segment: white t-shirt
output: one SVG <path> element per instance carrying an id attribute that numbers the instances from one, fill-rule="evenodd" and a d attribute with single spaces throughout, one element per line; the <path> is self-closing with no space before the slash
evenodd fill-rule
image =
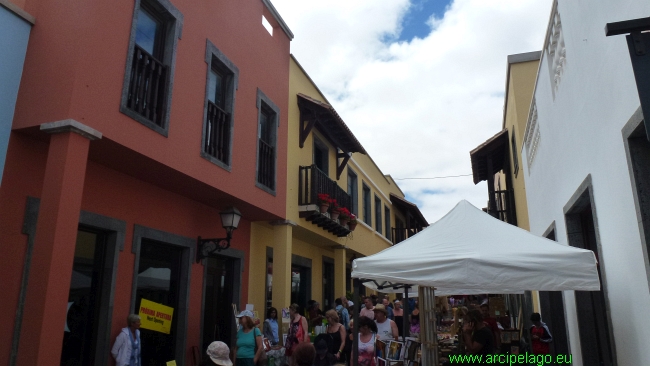
<path id="1" fill-rule="evenodd" d="M 377 326 L 378 330 L 377 334 L 380 340 L 384 341 L 389 340 L 394 340 L 391 324 L 393 321 L 389 319 L 387 319 L 382 323 L 380 323 L 376 321 L 375 322 Z"/>

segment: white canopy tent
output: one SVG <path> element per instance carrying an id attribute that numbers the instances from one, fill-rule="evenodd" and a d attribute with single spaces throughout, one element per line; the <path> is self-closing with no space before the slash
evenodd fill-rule
<path id="1" fill-rule="evenodd" d="M 420 297 L 433 298 L 432 291 L 435 287 L 435 295 L 462 295 L 494 293 L 521 293 L 528 290 L 553 291 L 566 290 L 600 291 L 596 257 L 592 251 L 567 246 L 532 234 L 522 229 L 501 221 L 493 217 L 463 200 L 441 219 L 416 235 L 379 253 L 354 260 L 351 276 L 368 287 L 384 292 L 403 292 L 405 286 L 413 286 L 408 289 L 409 293 L 420 287 Z M 431 350 L 435 339 L 425 340 Z M 434 319 L 428 313 L 424 310 L 425 318 Z"/>
<path id="2" fill-rule="evenodd" d="M 394 246 L 374 255 L 357 259 L 353 263 L 352 278 L 374 279 L 378 284 L 385 282 L 436 287 L 436 295 L 458 295 L 496 293 L 520 293 L 527 290 L 553 291 L 568 290 L 599 291 L 600 287 L 596 257 L 592 251 L 567 246 L 532 234 L 522 229 L 498 220 L 463 200 L 441 219 L 416 235 Z M 368 286 L 377 288 L 376 284 L 369 283 Z"/>

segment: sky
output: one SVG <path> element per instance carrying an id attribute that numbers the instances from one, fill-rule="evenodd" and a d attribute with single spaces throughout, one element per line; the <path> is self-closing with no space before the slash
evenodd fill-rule
<path id="1" fill-rule="evenodd" d="M 291 51 L 383 172 L 392 176 L 410 201 L 416 203 L 430 224 L 437 221 L 463 199 L 480 208 L 487 206 L 487 187 L 484 181 L 474 186 L 469 152 L 502 129 L 507 55 L 541 50 L 553 0 L 332 0 L 321 2 L 298 0 L 273 0 L 274 5 L 295 36 L 291 44 Z M 407 178 L 433 178 L 460 175 L 471 175 L 452 178 L 426 179 L 402 179 Z"/>

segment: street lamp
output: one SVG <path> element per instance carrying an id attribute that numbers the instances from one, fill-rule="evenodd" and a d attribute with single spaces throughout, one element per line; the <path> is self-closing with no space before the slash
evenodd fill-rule
<path id="1" fill-rule="evenodd" d="M 228 249 L 230 246 L 230 241 L 232 237 L 232 232 L 237 228 L 242 215 L 235 207 L 229 207 L 220 213 L 222 226 L 226 231 L 226 238 L 219 238 L 203 239 L 199 236 L 197 240 L 197 247 L 196 262 L 199 263 L 202 259 L 210 256 L 222 250 Z"/>

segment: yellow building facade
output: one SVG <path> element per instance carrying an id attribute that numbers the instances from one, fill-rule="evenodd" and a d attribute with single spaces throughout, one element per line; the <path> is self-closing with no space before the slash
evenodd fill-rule
<path id="1" fill-rule="evenodd" d="M 286 220 L 268 223 L 258 222 L 252 224 L 249 288 L 249 301 L 263 318 L 268 307 L 285 308 L 294 302 L 303 307 L 312 299 L 319 302 L 322 310 L 334 308 L 334 299 L 352 291 L 350 276 L 352 259 L 374 254 L 420 231 L 427 223 L 417 206 L 407 201 L 404 194 L 389 175 L 384 175 L 294 57 L 290 62 L 290 75 L 288 119 L 287 205 Z M 332 219 L 330 212 L 321 214 L 316 195 L 328 194 L 358 217 L 356 229 L 349 231 L 350 227 Z"/>

